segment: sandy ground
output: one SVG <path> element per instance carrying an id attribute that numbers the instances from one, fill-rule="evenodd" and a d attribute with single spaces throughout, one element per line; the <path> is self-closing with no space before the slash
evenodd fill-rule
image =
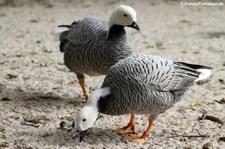
<path id="1" fill-rule="evenodd" d="M 225 122 L 225 104 L 219 101 L 225 98 L 225 16 L 225 7 L 214 6 L 210 7 L 198 6 L 181 7 L 177 1 L 134 1 L 123 0 L 97 1 L 70 1 L 61 2 L 53 0 L 45 3 L 30 3 L 25 5 L 5 6 L 0 6 L 0 112 L 0 148 L 37 149 L 46 148 L 50 149 L 65 148 L 147 148 L 158 149 L 165 148 L 178 149 L 182 148 L 189 149 L 201 148 L 206 144 L 211 145 L 215 149 L 225 148 L 225 141 L 220 141 L 225 135 L 225 127 L 218 123 L 210 120 L 198 120 L 202 115 L 202 111 L 206 111 L 208 115 L 214 116 Z M 147 141 L 143 143 L 126 142 L 124 136 L 113 132 L 115 128 L 125 125 L 129 120 L 129 116 L 104 116 L 96 123 L 88 136 L 80 144 L 78 138 L 72 139 L 73 132 L 67 129 L 59 129 L 60 122 L 69 115 L 73 115 L 83 104 L 82 93 L 74 74 L 63 65 L 63 54 L 59 52 L 58 46 L 59 42 L 55 39 L 54 34 L 59 24 L 69 24 L 74 20 L 81 19 L 86 16 L 107 20 L 112 10 L 120 4 L 127 4 L 133 6 L 138 14 L 138 22 L 141 28 L 141 33 L 127 28 L 129 40 L 132 42 L 134 54 L 155 54 L 176 60 L 207 65 L 213 67 L 213 75 L 208 82 L 201 85 L 194 85 L 179 103 L 158 117 L 154 124 L 152 132 Z M 103 77 L 87 77 L 86 81 L 88 86 L 100 87 Z M 147 116 L 138 116 L 137 123 L 140 130 L 139 135 L 145 130 L 147 123 Z"/>

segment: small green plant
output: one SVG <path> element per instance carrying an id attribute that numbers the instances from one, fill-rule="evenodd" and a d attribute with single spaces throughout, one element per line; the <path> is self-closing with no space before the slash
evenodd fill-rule
<path id="1" fill-rule="evenodd" d="M 191 104 L 192 108 L 199 106 L 201 106 L 207 104 L 207 102 L 203 101 L 196 101 L 191 103 L 193 104 L 192 105 Z"/>
<path id="2" fill-rule="evenodd" d="M 155 47 L 160 50 L 165 49 L 164 45 L 163 47 L 163 42 L 162 41 L 158 41 L 155 43 Z"/>
<path id="3" fill-rule="evenodd" d="M 4 134 L 0 135 L 0 139 L 5 140 L 5 141 L 11 139 L 8 137 L 3 133 Z"/>

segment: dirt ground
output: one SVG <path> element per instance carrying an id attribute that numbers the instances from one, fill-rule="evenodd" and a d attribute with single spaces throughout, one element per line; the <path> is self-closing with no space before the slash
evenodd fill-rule
<path id="1" fill-rule="evenodd" d="M 71 1 L 60 1 L 52 0 L 50 1 L 34 2 L 26 4 L 16 4 L 12 6 L 0 5 L 0 129 L 0 148 L 37 149 L 78 148 L 111 149 L 145 148 L 158 149 L 200 149 L 208 145 L 210 149 L 225 149 L 225 126 L 221 124 L 225 119 L 225 22 L 225 1 L 223 6 L 181 6 L 178 1 L 124 0 L 95 0 L 85 1 L 81 0 Z M 104 115 L 96 124 L 84 141 L 80 143 L 78 138 L 74 138 L 72 129 L 59 129 L 60 122 L 73 116 L 76 111 L 85 103 L 75 75 L 66 68 L 63 63 L 63 55 L 58 48 L 59 43 L 54 36 L 59 24 L 69 24 L 74 20 L 78 20 L 87 16 L 107 20 L 113 9 L 120 4 L 126 4 L 135 8 L 138 14 L 138 22 L 142 32 L 127 28 L 127 35 L 132 44 L 133 50 L 136 55 L 141 53 L 159 55 L 176 60 L 205 65 L 213 67 L 213 75 L 208 81 L 201 84 L 195 84 L 186 94 L 181 101 L 172 108 L 159 116 L 147 141 L 143 143 L 135 143 L 124 140 L 124 135 L 117 134 L 113 130 L 128 123 L 130 115 L 118 116 L 110 116 Z M 92 77 L 86 76 L 87 86 L 100 87 L 104 77 Z M 144 131 L 147 125 L 147 119 L 146 115 L 140 115 L 136 121 L 140 131 L 139 135 Z M 204 120 L 199 119 L 205 111 L 208 116 Z M 219 119 L 209 120 L 211 115 Z"/>

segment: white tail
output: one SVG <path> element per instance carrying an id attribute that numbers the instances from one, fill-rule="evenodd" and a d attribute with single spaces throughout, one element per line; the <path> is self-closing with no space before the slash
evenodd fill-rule
<path id="1" fill-rule="evenodd" d="M 197 69 L 197 71 L 201 73 L 200 74 L 199 77 L 194 81 L 199 81 L 204 80 L 210 77 L 212 73 L 210 69 Z"/>

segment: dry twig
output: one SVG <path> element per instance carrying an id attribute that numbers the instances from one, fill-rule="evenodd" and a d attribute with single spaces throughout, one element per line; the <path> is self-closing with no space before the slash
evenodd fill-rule
<path id="1" fill-rule="evenodd" d="M 183 137 L 192 138 L 203 137 L 201 138 L 209 137 L 209 135 L 204 134 L 200 134 L 200 133 L 197 129 L 198 134 L 196 135 L 182 135 L 174 133 L 170 133 L 170 134 L 174 135 L 169 138 L 179 137 Z"/>
<path id="2" fill-rule="evenodd" d="M 37 128 L 40 126 L 38 125 L 30 123 L 22 122 L 21 121 L 21 125 L 25 125 L 30 126 Z"/>
<path id="3" fill-rule="evenodd" d="M 211 121 L 216 122 L 222 125 L 224 124 L 223 121 L 216 117 L 211 115 L 207 115 L 205 111 L 204 111 L 202 116 L 198 118 L 200 119 L 198 120 L 205 120 L 206 119 Z"/>

